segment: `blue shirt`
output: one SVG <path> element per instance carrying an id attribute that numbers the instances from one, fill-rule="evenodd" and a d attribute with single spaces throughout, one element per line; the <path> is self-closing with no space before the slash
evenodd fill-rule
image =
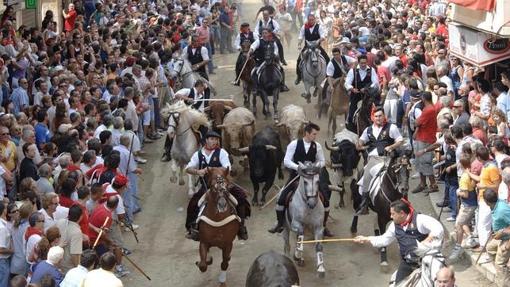
<path id="1" fill-rule="evenodd" d="M 26 107 L 29 105 L 29 98 L 27 92 L 27 91 L 20 87 L 18 87 L 12 92 L 11 99 L 12 102 L 14 107 L 14 114 L 17 115 Z"/>
<path id="2" fill-rule="evenodd" d="M 497 98 L 497 108 L 499 109 L 506 115 L 507 119 L 510 119 L 510 94 L 507 92 L 502 92 Z"/>
<path id="3" fill-rule="evenodd" d="M 34 129 L 35 131 L 36 143 L 39 148 L 41 148 L 43 144 L 44 144 L 50 141 L 51 136 L 50 135 L 49 129 L 47 128 L 46 124 L 38 122 L 35 126 Z"/>
<path id="4" fill-rule="evenodd" d="M 40 261 L 35 267 L 35 269 L 32 275 L 30 283 L 34 283 L 39 284 L 41 280 L 46 274 L 50 274 L 55 281 L 56 282 L 56 286 L 59 286 L 63 279 L 63 275 L 62 274 L 58 269 L 58 268 L 50 264 L 46 261 Z"/>
<path id="5" fill-rule="evenodd" d="M 219 17 L 220 23 L 223 23 L 227 25 L 230 25 L 230 18 L 227 12 L 223 10 L 222 10 Z"/>
<path id="6" fill-rule="evenodd" d="M 492 227 L 494 232 L 497 232 L 501 230 L 510 226 L 510 205 L 503 201 L 499 200 L 496 204 L 496 205 L 492 211 Z M 501 238 L 501 240 L 506 240 L 510 239 L 510 235 L 506 235 Z"/>

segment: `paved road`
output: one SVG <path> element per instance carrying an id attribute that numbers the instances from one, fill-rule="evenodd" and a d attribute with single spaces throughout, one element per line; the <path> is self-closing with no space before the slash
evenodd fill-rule
<path id="1" fill-rule="evenodd" d="M 217 286 L 217 277 L 219 273 L 220 254 L 218 250 L 211 251 L 215 261 L 207 273 L 201 274 L 195 264 L 198 259 L 198 243 L 184 239 L 185 230 L 184 226 L 187 197 L 185 187 L 169 183 L 169 164 L 160 162 L 163 140 L 146 146 L 150 162 L 143 166 L 144 172 L 140 186 L 143 211 L 136 217 L 136 223 L 141 226 L 138 232 L 140 243 L 136 244 L 130 233 L 124 233 L 127 244 L 133 251 L 131 257 L 152 277 L 152 283 L 148 281 L 126 262 L 132 274 L 123 280 L 126 286 L 169 286 L 180 287 Z M 325 258 L 326 276 L 323 280 L 316 277 L 313 247 L 308 247 L 305 251 L 305 266 L 298 269 L 303 286 L 387 286 L 390 274 L 381 272 L 378 264 L 379 256 L 374 248 L 346 243 L 325 245 Z M 271 249 L 281 252 L 283 248 L 283 241 L 280 236 L 270 234 L 266 231 L 274 222 L 274 205 L 260 211 L 254 208 L 252 217 L 247 223 L 250 239 L 246 241 L 235 241 L 227 280 L 228 286 L 244 286 L 246 275 L 253 260 L 261 253 Z M 237 54 L 215 56 L 215 64 L 220 67 L 211 78 L 221 96 L 234 95 L 237 104 L 242 105 L 241 89 L 228 84 L 234 77 L 234 66 Z M 300 97 L 302 86 L 296 87 L 293 83 L 295 78 L 294 71 L 297 47 L 295 39 L 290 49 L 286 49 L 286 57 L 289 64 L 286 72 L 288 85 L 292 91 L 281 94 L 280 108 L 290 103 L 304 105 L 309 118 L 326 128 L 325 119 L 318 121 L 315 117 L 315 110 L 312 104 L 307 105 L 304 99 Z M 337 237 L 350 237 L 349 228 L 353 211 L 348 207 L 344 209 L 332 209 L 331 216 L 336 220 L 328 225 Z M 459 286 L 490 286 L 471 266 L 457 266 Z M 422 195 L 410 197 L 412 201 L 422 213 L 429 214 L 433 212 L 428 199 Z M 368 235 L 372 234 L 374 219 L 372 214 L 360 219 L 359 234 Z M 255 0 L 245 0 L 243 8 L 249 19 L 253 20 L 253 11 L 259 8 L 260 2 Z M 389 258 L 390 270 L 395 270 L 399 260 L 396 245 L 389 247 Z M 235 179 L 241 185 L 251 190 L 251 185 L 245 172 Z M 273 122 L 258 119 L 257 129 Z M 328 136 L 324 128 L 319 136 L 321 144 Z M 331 202 L 338 202 L 338 194 L 334 193 Z M 350 197 L 346 196 L 348 206 Z M 283 181 L 276 182 L 281 186 Z"/>

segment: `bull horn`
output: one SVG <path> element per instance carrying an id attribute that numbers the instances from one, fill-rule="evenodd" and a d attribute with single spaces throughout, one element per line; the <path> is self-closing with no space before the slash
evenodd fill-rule
<path id="1" fill-rule="evenodd" d="M 233 109 L 231 106 L 225 105 L 224 108 L 225 110 L 230 111 Z"/>
<path id="2" fill-rule="evenodd" d="M 338 146 L 334 147 L 336 146 L 331 147 L 329 146 L 327 141 L 325 141 L 325 145 L 326 149 L 330 150 L 331 151 L 339 151 L 339 147 Z"/>
<path id="3" fill-rule="evenodd" d="M 283 125 L 283 123 L 281 122 L 279 122 L 274 124 L 276 125 L 274 126 L 279 127 Z"/>
<path id="4" fill-rule="evenodd" d="M 272 145 L 265 145 L 266 149 L 269 150 L 277 150 L 277 147 L 276 147 Z"/>
<path id="5" fill-rule="evenodd" d="M 221 124 L 222 125 L 217 125 L 216 127 L 217 129 L 221 129 L 225 128 L 225 125 Z"/>
<path id="6" fill-rule="evenodd" d="M 249 147 L 241 147 L 243 148 L 239 148 L 238 151 L 238 152 L 243 153 L 248 153 L 249 151 Z"/>
<path id="7" fill-rule="evenodd" d="M 204 108 L 204 112 L 206 112 L 210 111 L 211 107 L 209 106 L 208 106 Z"/>
<path id="8" fill-rule="evenodd" d="M 343 189 L 335 185 L 328 185 L 328 188 L 331 190 L 339 192 L 343 191 Z"/>
<path id="9" fill-rule="evenodd" d="M 342 167 L 342 164 L 340 163 L 332 163 L 331 166 L 331 168 L 338 168 Z"/>

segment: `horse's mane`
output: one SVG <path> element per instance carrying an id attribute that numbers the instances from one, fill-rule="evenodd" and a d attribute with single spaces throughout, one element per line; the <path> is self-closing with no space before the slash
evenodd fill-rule
<path id="1" fill-rule="evenodd" d="M 181 114 L 181 116 L 186 117 L 189 121 L 193 123 L 193 126 L 197 127 L 201 125 L 209 127 L 210 125 L 208 118 L 206 114 L 196 110 L 185 104 L 184 101 L 181 100 L 167 107 L 170 112 L 176 112 Z"/>

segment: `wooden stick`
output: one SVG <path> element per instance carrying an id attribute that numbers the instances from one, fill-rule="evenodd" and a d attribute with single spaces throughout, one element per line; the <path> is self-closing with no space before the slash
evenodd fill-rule
<path id="1" fill-rule="evenodd" d="M 95 248 L 97 245 L 101 236 L 102 236 L 103 230 L 103 229 L 106 225 L 108 223 L 109 217 L 106 217 L 106 218 L 102 226 L 97 238 L 96 239 L 93 245 L 92 249 L 96 249 Z"/>
<path id="2" fill-rule="evenodd" d="M 242 75 L 247 64 L 250 59 L 250 56 L 248 55 L 246 60 L 244 64 L 243 65 L 242 69 L 241 69 L 239 74 L 236 80 L 234 81 L 237 83 Z"/>
<path id="3" fill-rule="evenodd" d="M 206 102 L 206 101 L 208 102 L 223 101 L 233 102 L 235 100 L 231 99 L 196 99 L 198 100 L 194 100 L 194 102 Z"/>
<path id="4" fill-rule="evenodd" d="M 331 239 L 313 240 L 303 241 L 299 241 L 296 243 L 306 244 L 319 243 L 336 242 L 352 242 L 356 239 L 352 238 L 339 238 L 335 239 Z"/>
<path id="5" fill-rule="evenodd" d="M 260 207 L 259 210 L 261 210 L 268 206 L 273 201 L 280 195 L 281 191 L 285 189 L 285 188 L 291 184 L 297 179 L 299 178 L 299 175 L 297 175 L 287 184 L 282 188 L 278 190 L 280 191 L 272 197 L 264 206 Z"/>
<path id="6" fill-rule="evenodd" d="M 128 260 L 126 261 L 128 261 L 141 273 L 150 281 L 151 281 L 151 278 L 136 264 L 126 255 L 123 253 L 122 252 L 122 256 Z"/>

